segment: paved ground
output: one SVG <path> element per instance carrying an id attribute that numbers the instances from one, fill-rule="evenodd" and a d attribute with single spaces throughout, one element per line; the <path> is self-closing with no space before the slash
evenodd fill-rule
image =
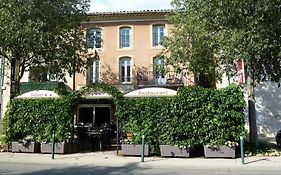
<path id="1" fill-rule="evenodd" d="M 141 162 L 141 157 L 127 157 L 119 155 L 116 155 L 116 151 L 107 151 L 105 152 L 99 152 L 81 153 L 61 155 L 55 155 L 55 159 L 52 159 L 51 154 L 44 154 L 14 153 L 8 152 L 0 153 L 0 163 L 13 163 L 20 164 L 18 163 L 29 164 L 41 164 L 50 165 L 54 164 L 59 165 L 69 165 L 88 166 L 86 165 L 103 166 L 118 167 L 127 166 L 131 164 L 138 167 L 159 168 L 165 167 L 171 169 L 198 169 L 229 170 L 281 170 L 281 156 L 273 157 L 245 157 L 245 164 L 241 164 L 241 158 L 231 159 L 209 159 L 201 157 L 199 158 L 172 158 L 150 157 L 145 157 L 144 162 Z"/>

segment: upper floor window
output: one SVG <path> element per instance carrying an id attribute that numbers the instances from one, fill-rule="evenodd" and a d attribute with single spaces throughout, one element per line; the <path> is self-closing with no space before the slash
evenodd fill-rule
<path id="1" fill-rule="evenodd" d="M 95 29 L 91 29 L 87 31 L 87 44 L 88 48 L 93 48 L 91 49 L 97 48 L 101 48 L 101 40 L 102 42 L 101 35 L 101 29 L 97 28 L 93 28 Z"/>
<path id="2" fill-rule="evenodd" d="M 122 83 L 130 83 L 131 81 L 131 58 L 129 57 L 123 57 L 125 58 L 121 58 L 120 61 L 120 79 Z"/>
<path id="3" fill-rule="evenodd" d="M 131 36 L 131 28 L 129 27 L 121 27 L 119 31 L 119 47 L 122 48 L 126 48 L 131 47 L 131 42 L 130 44 Z"/>
<path id="4" fill-rule="evenodd" d="M 91 61 L 88 67 L 88 79 L 89 83 L 95 83 L 99 81 L 99 60 L 95 60 Z"/>
<path id="5" fill-rule="evenodd" d="M 160 46 L 161 44 L 161 42 L 164 36 L 165 25 L 153 25 L 152 29 L 153 43 L 153 47 Z"/>

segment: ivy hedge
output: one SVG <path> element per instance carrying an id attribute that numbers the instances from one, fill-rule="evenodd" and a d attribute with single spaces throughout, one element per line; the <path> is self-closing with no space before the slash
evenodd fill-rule
<path id="1" fill-rule="evenodd" d="M 7 110 L 3 119 L 3 128 L 2 133 L 4 138 L 2 138 L 4 142 L 18 141 L 23 140 L 27 137 L 32 136 L 34 141 L 39 142 L 50 142 L 52 137 L 53 131 L 55 132 L 55 136 L 56 142 L 68 141 L 71 137 L 73 133 L 73 124 L 74 108 L 75 104 L 79 103 L 82 96 L 89 92 L 105 92 L 111 94 L 115 103 L 118 104 L 118 99 L 122 99 L 123 95 L 118 89 L 113 86 L 103 83 L 97 83 L 88 85 L 80 90 L 72 92 L 64 88 L 56 88 L 54 91 L 61 95 L 61 98 L 52 98 L 30 99 L 18 99 L 16 98 L 11 100 L 8 105 Z"/>
<path id="2" fill-rule="evenodd" d="M 144 134 L 146 143 L 150 145 L 151 153 L 159 154 L 159 145 L 163 144 L 185 146 L 190 147 L 200 145 L 219 145 L 223 144 L 227 141 L 234 141 L 238 142 L 240 135 L 245 133 L 244 124 L 244 112 L 245 102 L 240 86 L 231 86 L 220 90 L 195 87 L 187 87 L 179 89 L 177 96 L 152 98 L 145 97 L 141 98 L 123 98 L 123 94 L 114 87 L 103 83 L 89 85 L 81 90 L 70 93 L 63 91 L 64 98 L 36 99 L 15 99 L 11 100 L 3 120 L 3 131 L 4 139 L 8 142 L 22 140 L 25 136 L 33 135 L 35 141 L 40 142 L 50 142 L 53 130 L 55 129 L 55 137 L 57 142 L 69 139 L 73 131 L 73 111 L 75 103 L 79 102 L 79 99 L 88 92 L 104 92 L 112 94 L 115 106 L 115 114 L 118 118 L 123 130 L 134 133 L 134 143 L 141 143 L 141 135 Z"/>
<path id="3" fill-rule="evenodd" d="M 238 142 L 240 135 L 245 133 L 244 124 L 244 114 L 243 112 L 245 105 L 243 94 L 239 86 L 231 86 L 226 88 L 218 90 L 214 89 L 209 89 L 198 87 L 192 87 L 182 88 L 178 91 L 178 95 L 173 97 L 151 98 L 127 98 L 123 99 L 123 104 L 118 108 L 117 115 L 122 126 L 125 131 L 134 133 L 134 138 L 133 142 L 137 144 L 141 142 L 141 135 L 144 134 L 145 136 L 146 143 L 150 145 L 152 153 L 159 154 L 159 145 L 174 145 L 190 147 L 200 145 L 220 145 L 225 144 L 226 141 Z"/>
<path id="4" fill-rule="evenodd" d="M 57 142 L 66 141 L 71 137 L 73 126 L 73 112 L 72 108 L 73 102 L 68 98 L 50 98 L 46 99 L 14 99 L 10 101 L 9 106 L 5 114 L 3 121 L 3 130 L 4 140 L 7 142 L 24 140 L 23 139 L 28 136 L 32 136 L 34 141 L 39 142 L 49 142 L 51 141 L 53 130 L 55 133 L 55 138 Z"/>

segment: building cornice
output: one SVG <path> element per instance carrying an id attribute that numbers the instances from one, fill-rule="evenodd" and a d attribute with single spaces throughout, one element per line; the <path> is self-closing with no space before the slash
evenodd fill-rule
<path id="1" fill-rule="evenodd" d="M 132 22 L 159 21 L 168 21 L 167 17 L 171 12 L 173 10 L 145 10 L 141 11 L 128 11 L 108 12 L 102 12 L 88 13 L 88 21 L 84 23 L 107 23 L 126 22 Z"/>

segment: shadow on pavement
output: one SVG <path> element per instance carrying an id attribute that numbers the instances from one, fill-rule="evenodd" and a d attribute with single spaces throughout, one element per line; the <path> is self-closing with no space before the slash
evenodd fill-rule
<path id="1" fill-rule="evenodd" d="M 249 164 L 261 161 L 267 161 L 269 159 L 267 158 L 262 158 L 260 159 L 247 162 L 245 162 L 245 164 Z"/>
<path id="2" fill-rule="evenodd" d="M 130 163 L 125 166 L 121 167 L 111 167 L 91 166 L 79 166 L 75 165 L 71 167 L 53 168 L 52 168 L 45 170 L 41 170 L 33 172 L 20 173 L 22 174 L 20 175 L 45 175 L 43 174 L 50 175 L 116 175 L 135 174 L 143 174 L 140 172 L 147 169 L 145 168 L 139 167 L 137 163 Z"/>

